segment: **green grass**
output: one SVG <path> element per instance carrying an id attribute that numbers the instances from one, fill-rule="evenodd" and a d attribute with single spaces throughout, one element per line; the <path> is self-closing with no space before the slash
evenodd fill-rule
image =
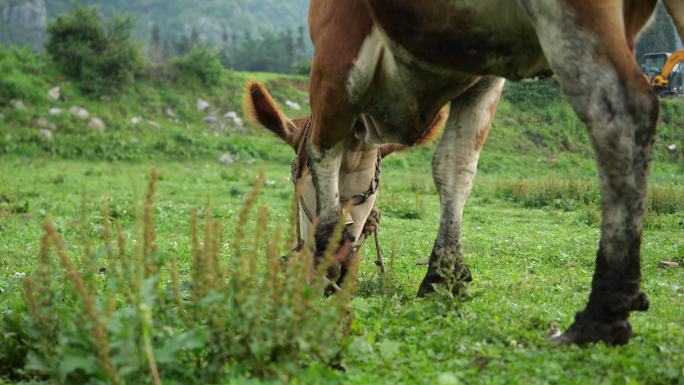
<path id="1" fill-rule="evenodd" d="M 566 328 L 587 299 L 598 239 L 600 219 L 595 169 L 587 134 L 553 82 L 526 82 L 508 85 L 480 162 L 479 175 L 464 215 L 463 234 L 466 256 L 475 279 L 464 299 L 453 302 L 439 297 L 416 299 L 415 294 L 426 267 L 415 264 L 429 255 L 439 221 L 439 203 L 430 175 L 431 148 L 396 154 L 384 161 L 379 205 L 383 213 L 381 240 L 389 268 L 387 277 L 377 276 L 372 242 L 364 245 L 358 292 L 351 304 L 354 318 L 342 363 L 343 372 L 317 365 L 295 372 L 289 383 L 402 384 L 684 384 L 684 268 L 663 270 L 656 267 L 661 260 L 684 261 L 684 101 L 663 100 L 642 253 L 643 285 L 651 300 L 651 311 L 632 315 L 635 336 L 628 346 L 550 347 L 544 338 L 554 328 Z M 206 99 L 218 112 L 242 111 L 242 87 L 247 80 L 264 80 L 282 106 L 287 99 L 302 103 L 304 111 L 285 110 L 290 116 L 306 113 L 305 78 L 265 74 L 224 72 L 219 85 L 205 89 L 192 84 L 173 84 L 153 74 L 138 81 L 132 89 L 104 100 L 90 100 L 62 77 L 44 57 L 21 51 L 0 51 L 0 211 L 0 314 L 21 308 L 24 276 L 36 268 L 44 218 L 51 217 L 69 245 L 80 244 L 80 220 L 93 225 L 92 237 L 103 238 L 101 207 L 108 201 L 125 228 L 135 228 L 136 203 L 142 201 L 150 169 L 161 171 L 154 213 L 159 250 L 178 257 L 180 274 L 187 278 L 191 269 L 190 215 L 211 198 L 213 215 L 224 223 L 226 241 L 235 234 L 232 225 L 261 168 L 265 170 L 267 182 L 256 205 L 269 207 L 272 223 L 287 223 L 293 189 L 289 179 L 292 150 L 272 136 L 250 126 L 247 133 L 216 134 L 202 120 L 206 115 L 195 110 L 196 99 Z M 88 123 L 69 116 L 47 117 L 49 107 L 67 108 L 78 104 L 105 120 L 109 128 L 102 134 L 86 127 Z M 37 123 L 41 117 L 55 125 L 53 141 L 41 137 Z M 60 85 L 65 100 L 50 102 L 46 96 L 48 89 Z M 225 151 L 236 155 L 237 163 L 226 167 L 216 160 Z M 222 383 L 262 383 L 257 380 L 228 374 Z M 161 123 L 161 128 L 130 123 L 135 115 Z M 28 107 L 21 111 L 9 106 L 12 98 L 23 100 Z M 177 120 L 163 113 L 168 107 L 176 110 Z M 7 382 L 6 373 L 0 373 L 0 383 Z M 675 151 L 665 149 L 672 143 L 678 145 Z"/>
<path id="2" fill-rule="evenodd" d="M 566 327 L 587 298 L 598 234 L 598 224 L 586 221 L 588 207 L 567 210 L 550 207 L 533 208 L 495 196 L 499 175 L 482 173 L 466 211 L 463 233 L 467 260 L 476 277 L 465 299 L 453 306 L 440 299 L 415 299 L 415 293 L 425 271 L 415 263 L 428 256 L 438 223 L 438 198 L 429 186 L 429 176 L 419 176 L 423 157 L 419 153 L 402 156 L 385 168 L 380 206 L 384 211 L 381 238 L 387 256 L 393 251 L 391 281 L 382 283 L 372 262 L 372 245 L 366 244 L 357 297 L 352 303 L 355 318 L 350 345 L 343 364 L 347 371 L 326 374 L 343 383 L 441 383 L 528 383 L 679 384 L 684 375 L 684 334 L 680 326 L 684 312 L 684 270 L 658 270 L 657 263 L 663 259 L 683 261 L 682 206 L 674 213 L 660 214 L 646 232 L 643 249 L 644 290 L 650 295 L 652 306 L 650 312 L 632 315 L 635 337 L 626 347 L 610 348 L 600 345 L 585 348 L 549 346 L 544 338 L 553 327 Z M 158 167 L 162 176 L 158 186 L 156 219 L 159 248 L 178 255 L 182 272 L 189 266 L 189 217 L 192 210 L 203 206 L 209 193 L 213 198 L 214 215 L 231 223 L 245 194 L 249 191 L 260 166 L 272 182 L 266 185 L 257 205 L 269 206 L 274 222 L 287 220 L 292 185 L 287 179 L 289 165 L 267 161 L 257 165 L 222 166 L 215 162 L 179 162 L 153 161 L 130 163 L 115 163 L 6 158 L 0 164 L 0 175 L 4 175 L 0 189 L 1 203 L 0 284 L 5 296 L 15 296 L 21 288 L 21 273 L 29 272 L 35 264 L 43 216 L 50 215 L 69 241 L 77 240 L 73 220 L 86 212 L 96 222 L 102 202 L 109 199 L 124 224 L 132 224 L 135 198 L 143 193 L 147 171 Z M 321 374 L 315 370 L 298 374 L 292 383 L 308 383 Z M 415 211 L 416 204 L 423 207 L 418 218 L 411 219 L 395 206 Z M 399 179 L 408 172 L 415 177 L 407 181 Z"/>

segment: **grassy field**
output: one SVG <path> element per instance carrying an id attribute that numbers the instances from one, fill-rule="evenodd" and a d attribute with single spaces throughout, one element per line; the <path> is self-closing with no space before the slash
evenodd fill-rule
<path id="1" fill-rule="evenodd" d="M 128 331 L 142 342 L 131 349 L 143 358 L 135 369 L 114 361 L 122 376 L 139 377 L 139 383 L 154 383 L 145 352 L 155 352 L 163 383 L 310 384 L 684 384 L 684 269 L 658 269 L 660 260 L 684 262 L 684 102 L 664 101 L 642 250 L 643 287 L 651 299 L 651 310 L 631 316 L 635 336 L 627 346 L 550 347 L 545 338 L 552 329 L 567 327 L 587 298 L 599 233 L 599 213 L 596 175 L 586 134 L 553 84 L 528 82 L 508 87 L 483 156 L 475 188 L 466 208 L 463 231 L 466 259 L 475 277 L 464 298 L 414 298 L 426 268 L 416 263 L 429 256 L 439 220 L 438 200 L 430 176 L 430 148 L 390 156 L 384 163 L 379 205 L 383 213 L 381 237 L 389 272 L 378 276 L 371 241 L 364 245 L 356 292 L 350 302 L 338 300 L 349 324 L 341 324 L 342 337 L 324 334 L 295 341 L 297 356 L 267 351 L 284 360 L 269 369 L 239 357 L 221 363 L 221 376 L 211 381 L 195 375 L 212 364 L 199 360 L 212 345 L 204 339 L 188 334 L 203 318 L 186 321 L 180 310 L 168 306 L 165 291 L 173 291 L 173 269 L 160 271 L 160 292 L 149 320 L 121 328 L 122 318 L 146 314 L 141 306 L 129 308 L 126 295 L 118 295 L 112 325 L 105 325 L 114 355 L 126 350 L 115 343 Z M 144 200 L 151 169 L 160 171 L 153 213 L 156 230 L 156 258 L 167 264 L 176 259 L 181 282 L 195 282 L 197 252 L 192 246 L 192 212 L 222 221 L 220 262 L 240 253 L 232 239 L 245 239 L 246 247 L 259 251 L 256 239 L 271 236 L 290 217 L 292 186 L 289 180 L 291 150 L 277 139 L 248 126 L 246 133 L 215 132 L 193 105 L 199 97 L 208 100 L 216 114 L 240 110 L 243 81 L 256 78 L 268 83 L 281 105 L 288 99 L 303 104 L 303 111 L 287 110 L 288 114 L 306 114 L 305 79 L 264 74 L 225 73 L 223 83 L 213 90 L 184 88 L 146 79 L 127 94 L 106 101 L 85 98 L 33 56 L 13 79 L 17 88 L 27 90 L 24 110 L 0 98 L 0 350 L 0 383 L 49 383 L 49 364 L 38 359 L 29 341 L 40 341 L 40 319 L 33 316 L 26 302 L 26 276 L 41 280 L 40 250 L 44 219 L 50 217 L 73 256 L 88 256 L 88 242 L 100 243 L 108 237 L 101 209 L 111 205 L 111 217 L 120 221 L 131 246 L 138 248 L 131 233 L 139 229 L 140 202 Z M 67 275 L 54 274 L 52 286 L 62 303 L 53 318 L 72 321 L 76 326 L 63 325 L 52 348 L 61 355 L 52 380 L 59 383 L 105 383 L 89 337 L 77 333 L 94 328 L 80 316 L 87 296 L 76 295 Z M 265 174 L 263 188 L 254 206 L 269 209 L 270 225 L 252 215 L 244 238 L 234 225 L 261 169 Z M 78 104 L 104 119 L 109 127 L 103 133 L 89 128 L 87 122 L 71 116 L 47 117 L 49 107 L 69 108 Z M 91 277 L 84 271 L 85 285 L 98 293 L 97 308 L 103 313 L 112 280 Z M 198 307 L 211 306 L 212 296 L 195 299 L 195 286 L 183 284 L 178 297 Z M 314 348 L 339 350 L 331 367 L 311 359 Z M 330 316 L 310 306 L 300 319 L 315 325 Z M 250 323 L 241 338 L 254 342 L 249 335 L 277 327 Z M 335 308 L 338 299 L 321 299 L 316 292 L 304 302 Z M 62 85 L 63 100 L 49 101 L 43 94 L 54 85 Z M 231 315 L 232 307 L 204 315 L 213 322 Z M 42 116 L 52 124 L 52 140 L 39 133 Z M 306 333 L 293 322 L 283 324 L 295 338 Z M 136 115 L 159 123 L 159 127 L 131 123 Z M 237 162 L 222 165 L 217 158 L 229 152 Z M 75 258 L 78 267 L 88 270 L 89 258 Z M 253 260 L 257 271 L 268 271 L 270 265 Z M 95 249 L 95 263 L 105 258 L 102 249 Z M 258 345 L 245 347 L 257 359 Z M 142 297 L 155 291 L 142 284 Z M 235 285 L 238 297 L 248 289 Z M 175 108 L 174 117 L 167 116 L 166 108 Z M 284 306 L 284 319 L 293 307 Z M 210 196 L 212 208 L 203 210 Z M 256 305 L 252 315 L 262 315 Z"/>
<path id="2" fill-rule="evenodd" d="M 351 305 L 355 313 L 347 352 L 342 361 L 345 372 L 311 373 L 305 371 L 291 379 L 294 384 L 310 382 L 440 384 L 476 383 L 677 384 L 684 378 L 684 334 L 681 327 L 684 311 L 684 270 L 658 270 L 659 260 L 682 260 L 682 205 L 674 212 L 650 215 L 643 248 L 644 288 L 651 298 L 652 310 L 632 317 L 636 336 L 628 346 L 616 348 L 602 346 L 553 348 L 544 339 L 553 328 L 566 327 L 587 297 L 598 233 L 598 208 L 590 204 L 574 208 L 540 207 L 506 198 L 501 176 L 483 173 L 468 206 L 463 230 L 467 259 L 476 277 L 465 298 L 451 302 L 442 298 L 420 299 L 413 298 L 425 270 L 415 262 L 428 256 L 438 222 L 438 201 L 420 160 L 407 154 L 386 165 L 380 206 L 384 213 L 381 239 L 387 256 L 393 253 L 387 280 L 378 276 L 372 262 L 374 249 L 367 243 L 359 280 L 359 290 Z M 291 190 L 286 163 L 260 162 L 254 165 L 225 166 L 214 162 L 181 162 L 153 161 L 121 163 L 5 158 L 0 164 L 4 213 L 1 219 L 0 267 L 3 296 L 14 296 L 21 287 L 22 275 L 35 266 L 43 216 L 50 215 L 69 241 L 78 238 L 73 222 L 85 214 L 95 222 L 103 201 L 111 200 L 126 224 L 132 224 L 135 198 L 143 195 L 146 172 L 155 167 L 161 172 L 155 216 L 160 249 L 179 256 L 182 271 L 188 272 L 190 213 L 203 205 L 209 193 L 213 198 L 215 215 L 229 223 L 233 221 L 245 193 L 249 191 L 259 168 L 265 168 L 268 182 L 257 204 L 268 207 L 275 222 L 287 220 Z M 414 175 L 407 180 L 400 175 Z"/>

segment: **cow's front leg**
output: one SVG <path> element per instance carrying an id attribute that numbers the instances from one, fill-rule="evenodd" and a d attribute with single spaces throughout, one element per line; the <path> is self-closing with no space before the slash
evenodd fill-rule
<path id="1" fill-rule="evenodd" d="M 318 266 L 329 243 L 336 240 L 331 239 L 335 228 L 340 220 L 341 210 L 338 184 L 340 165 L 344 146 L 342 141 L 326 148 L 309 143 L 308 152 L 313 181 L 316 191 L 316 213 L 319 223 L 315 236 L 315 261 Z M 336 279 L 339 274 L 339 264 L 333 263 L 328 270 L 328 279 Z M 344 230 L 342 242 L 351 238 Z"/>
<path id="2" fill-rule="evenodd" d="M 462 95 L 452 101 L 450 115 L 443 136 L 434 156 L 432 167 L 434 181 L 440 197 L 441 215 L 439 231 L 431 253 L 428 271 L 419 288 L 418 296 L 423 296 L 434 291 L 433 284 L 446 284 L 452 291 L 457 292 L 467 282 L 472 280 L 470 272 L 464 262 L 461 240 L 461 223 L 465 202 L 472 188 L 480 152 L 484 144 L 504 83 L 502 78 L 487 77 L 480 80 Z"/>
<path id="3" fill-rule="evenodd" d="M 602 210 L 601 236 L 591 290 L 586 308 L 575 315 L 575 321 L 566 333 L 553 339 L 557 343 L 584 343 L 602 341 L 608 344 L 625 344 L 633 334 L 628 319 L 630 312 L 647 310 L 648 302 L 644 293 L 640 289 L 640 250 L 645 196 L 658 112 L 658 102 L 643 76 L 627 43 L 623 29 L 608 27 L 622 24 L 623 18 L 622 8 L 604 6 L 601 2 L 583 2 L 581 8 L 573 2 L 532 0 L 524 2 L 531 19 L 535 21 L 540 41 L 547 58 L 569 100 L 579 116 L 589 128 L 599 170 Z M 589 13 L 593 18 L 578 17 Z"/>

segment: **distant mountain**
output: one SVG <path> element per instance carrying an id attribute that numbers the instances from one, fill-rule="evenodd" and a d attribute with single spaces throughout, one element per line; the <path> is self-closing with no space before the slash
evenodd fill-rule
<path id="1" fill-rule="evenodd" d="M 256 36 L 264 31 L 281 32 L 289 29 L 294 30 L 306 24 L 306 18 L 309 0 L 78 0 L 81 4 L 98 6 L 105 16 L 132 14 L 136 20 L 136 36 L 143 41 L 148 39 L 155 24 L 159 26 L 163 37 L 173 39 L 183 35 L 189 35 L 194 28 L 199 34 L 200 39 L 206 42 L 219 42 L 224 34 L 230 37 L 239 37 L 247 35 Z M 71 8 L 71 0 L 0 0 L 0 43 L 9 44 L 29 44 L 40 48 L 44 41 L 44 32 L 49 19 Z"/>

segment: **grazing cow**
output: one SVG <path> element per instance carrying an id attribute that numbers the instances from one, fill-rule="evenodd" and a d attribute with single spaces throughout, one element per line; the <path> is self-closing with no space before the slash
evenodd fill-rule
<path id="1" fill-rule="evenodd" d="M 310 84 L 312 115 L 307 139 L 309 163 L 316 195 L 315 215 L 321 220 L 314 247 L 320 256 L 341 213 L 340 197 L 348 182 L 340 179 L 345 151 L 351 138 L 359 139 L 367 149 L 387 143 L 413 144 L 422 137 L 444 105 L 450 103 L 450 115 L 433 160 L 433 177 L 441 200 L 441 219 L 427 273 L 418 291 L 423 296 L 448 279 L 471 280 L 462 253 L 460 227 L 465 201 L 471 189 L 479 157 L 506 78 L 516 80 L 554 73 L 573 108 L 589 130 L 598 165 L 602 203 L 601 235 L 591 293 L 586 308 L 577 314 L 574 322 L 565 333 L 554 338 L 554 343 L 582 343 L 601 341 L 611 344 L 626 344 L 632 335 L 628 317 L 631 311 L 647 311 L 649 301 L 640 289 L 640 249 L 645 196 L 659 105 L 634 58 L 635 37 L 651 16 L 657 0 L 326 0 L 311 0 L 309 18 L 310 33 L 315 47 Z M 663 0 L 681 35 L 684 30 L 684 0 Z M 355 175 L 357 186 L 367 186 L 373 176 L 374 157 L 371 151 L 365 158 L 367 172 Z M 346 240 L 354 240 L 354 233 L 345 232 Z"/>
<path id="2" fill-rule="evenodd" d="M 376 264 L 383 270 L 383 266 L 377 232 L 381 213 L 375 208 L 380 180 L 380 161 L 388 155 L 406 148 L 408 146 L 392 144 L 379 146 L 366 144 L 364 140 L 353 136 L 346 141 L 339 172 L 340 202 L 352 202 L 347 223 L 347 230 L 351 237 L 352 255 L 371 234 L 375 236 L 377 255 Z M 311 127 L 311 117 L 290 119 L 282 113 L 262 83 L 250 82 L 246 86 L 245 101 L 246 115 L 275 134 L 292 147 L 296 155 L 292 165 L 292 179 L 295 184 L 295 193 L 299 218 L 296 250 L 300 250 L 312 234 L 316 205 L 316 192 L 307 164 L 308 157 L 306 144 L 307 132 Z M 442 109 L 426 133 L 416 145 L 421 146 L 428 145 L 440 134 L 447 116 L 446 109 Z M 333 273 L 342 277 L 346 271 L 349 257 L 341 265 L 341 274 Z M 356 131 L 362 133 L 366 130 L 361 121 L 356 123 Z"/>

